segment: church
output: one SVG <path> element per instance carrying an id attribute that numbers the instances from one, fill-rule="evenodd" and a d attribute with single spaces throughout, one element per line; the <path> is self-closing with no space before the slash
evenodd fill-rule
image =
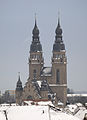
<path id="1" fill-rule="evenodd" d="M 22 87 L 22 83 L 20 79 L 20 75 L 19 75 L 16 87 L 16 103 L 20 104 L 25 100 L 51 100 L 54 105 L 58 105 L 58 102 L 60 102 L 64 104 L 65 107 L 67 100 L 67 60 L 65 46 L 63 42 L 62 35 L 62 29 L 60 25 L 60 20 L 58 17 L 58 23 L 55 32 L 55 38 L 53 46 L 52 55 L 51 63 L 51 67 L 46 67 L 44 66 L 44 62 L 42 46 L 40 40 L 39 31 L 35 18 L 35 23 L 34 27 L 32 31 L 32 42 L 30 46 L 29 59 L 29 76 L 26 82 L 24 87 Z"/>

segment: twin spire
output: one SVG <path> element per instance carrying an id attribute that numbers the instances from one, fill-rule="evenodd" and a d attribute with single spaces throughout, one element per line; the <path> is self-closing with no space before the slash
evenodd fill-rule
<path id="1" fill-rule="evenodd" d="M 36 14 L 35 16 L 35 23 L 34 27 L 32 31 L 33 36 L 32 37 L 32 43 L 30 47 L 30 52 L 39 52 L 37 51 L 41 52 L 42 50 L 42 45 L 40 44 L 39 37 L 39 30 L 37 26 L 36 18 Z M 58 22 L 57 27 L 55 31 L 56 35 L 55 36 L 55 42 L 53 46 L 53 51 L 58 51 L 65 50 L 65 45 L 63 44 L 62 37 L 62 30 L 60 24 L 60 19 L 58 15 Z"/>
<path id="2" fill-rule="evenodd" d="M 37 36 L 35 35 L 39 36 L 39 30 L 37 26 L 36 17 L 36 13 L 35 16 L 35 24 L 32 32 L 33 36 Z M 59 34 L 59 35 L 62 34 L 62 30 L 60 26 L 60 18 L 58 16 L 58 23 L 57 27 L 55 31 L 56 35 Z"/>

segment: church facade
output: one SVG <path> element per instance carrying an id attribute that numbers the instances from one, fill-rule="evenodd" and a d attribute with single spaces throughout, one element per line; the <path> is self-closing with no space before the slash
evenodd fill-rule
<path id="1" fill-rule="evenodd" d="M 24 87 L 22 87 L 22 83 L 19 76 L 16 87 L 16 103 L 20 104 L 25 100 L 50 100 L 56 105 L 59 103 L 57 102 L 61 102 L 65 105 L 66 105 L 67 97 L 67 62 L 65 46 L 62 39 L 62 30 L 60 25 L 60 21 L 58 17 L 58 23 L 57 27 L 55 31 L 55 40 L 53 46 L 52 57 L 51 61 L 52 65 L 51 67 L 44 67 L 44 60 L 43 56 L 42 47 L 41 43 L 40 43 L 39 30 L 37 26 L 36 19 L 35 20 L 35 24 L 32 33 L 32 42 L 30 46 L 29 63 L 29 77 Z"/>

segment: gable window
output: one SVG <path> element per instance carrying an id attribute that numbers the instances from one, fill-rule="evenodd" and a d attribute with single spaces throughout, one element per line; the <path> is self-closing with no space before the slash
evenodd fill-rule
<path id="1" fill-rule="evenodd" d="M 60 82 L 60 71 L 58 69 L 56 72 L 56 83 L 59 84 Z"/>

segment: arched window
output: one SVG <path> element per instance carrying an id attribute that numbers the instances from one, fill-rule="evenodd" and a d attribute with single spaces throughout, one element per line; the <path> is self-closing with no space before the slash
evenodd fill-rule
<path id="1" fill-rule="evenodd" d="M 33 77 L 35 80 L 36 76 L 36 69 L 34 69 L 33 73 Z"/>
<path id="2" fill-rule="evenodd" d="M 58 69 L 56 72 L 56 83 L 59 84 L 60 82 L 60 71 Z"/>
<path id="3" fill-rule="evenodd" d="M 32 100 L 33 100 L 32 96 L 30 94 L 27 98 L 27 99 Z"/>

